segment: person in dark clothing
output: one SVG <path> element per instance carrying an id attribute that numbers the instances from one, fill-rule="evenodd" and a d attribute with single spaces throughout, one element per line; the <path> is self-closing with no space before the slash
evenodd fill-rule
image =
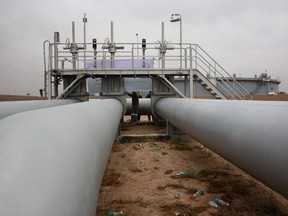
<path id="1" fill-rule="evenodd" d="M 152 91 L 149 91 L 149 92 L 146 96 L 145 98 L 151 98 Z M 148 121 L 151 121 L 151 115 L 148 115 Z"/>
<path id="2" fill-rule="evenodd" d="M 41 89 L 38 91 L 40 92 L 40 96 L 43 97 L 43 91 L 45 90 Z"/>
<path id="3" fill-rule="evenodd" d="M 138 116 L 139 102 L 139 98 L 138 94 L 134 91 L 133 90 L 132 94 L 131 94 L 127 92 L 127 96 L 128 94 L 131 98 L 132 96 L 132 116 L 131 121 L 136 121 L 138 120 Z M 133 114 L 135 115 L 135 119 L 133 118 Z"/>
<path id="4" fill-rule="evenodd" d="M 140 115 L 138 110 L 138 119 L 136 120 L 140 121 L 141 117 L 141 113 Z M 138 98 L 142 98 L 141 94 L 140 93 L 139 91 L 138 93 Z M 138 106 L 138 108 L 139 108 L 139 107 Z"/>

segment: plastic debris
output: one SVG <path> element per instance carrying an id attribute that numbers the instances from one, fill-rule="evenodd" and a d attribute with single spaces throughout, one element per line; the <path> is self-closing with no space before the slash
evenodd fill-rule
<path id="1" fill-rule="evenodd" d="M 180 192 L 175 192 L 174 194 L 174 198 L 178 199 L 180 195 Z"/>
<path id="2" fill-rule="evenodd" d="M 108 214 L 108 216 L 114 216 L 123 215 L 124 213 L 122 211 L 118 212 L 109 211 Z"/>
<path id="3" fill-rule="evenodd" d="M 183 176 L 188 175 L 188 172 L 179 172 L 175 175 L 179 176 Z"/>
<path id="4" fill-rule="evenodd" d="M 195 196 L 200 196 L 204 194 L 204 190 L 202 189 L 200 189 L 192 196 L 197 197 Z"/>
<path id="5" fill-rule="evenodd" d="M 210 206 L 217 208 L 218 208 L 218 204 L 211 200 L 211 201 L 208 202 Z"/>
<path id="6" fill-rule="evenodd" d="M 224 205 L 229 206 L 229 203 L 226 202 L 219 198 L 215 198 L 214 201 L 215 203 L 219 205 L 223 205 L 224 207 Z"/>
<path id="7" fill-rule="evenodd" d="M 196 177 L 198 173 L 196 173 L 198 172 L 193 170 L 191 171 L 182 171 L 177 173 L 176 175 L 178 176 L 192 178 Z"/>

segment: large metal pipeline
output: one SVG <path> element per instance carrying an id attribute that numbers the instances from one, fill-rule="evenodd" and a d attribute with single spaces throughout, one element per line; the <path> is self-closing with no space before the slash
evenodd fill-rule
<path id="1" fill-rule="evenodd" d="M 139 98 L 139 107 L 138 114 L 143 115 L 151 115 L 151 99 L 149 98 Z M 132 100 L 131 98 L 127 98 L 126 101 L 127 107 L 126 111 L 126 115 L 130 115 L 132 111 Z"/>
<path id="2" fill-rule="evenodd" d="M 122 103 L 115 99 L 107 99 L 30 111 L 24 112 L 7 117 L 0 121 L 0 215 L 20 216 L 24 215 L 35 216 L 57 215 L 66 216 L 95 216 L 98 194 L 102 179 L 123 111 Z"/>
<path id="3" fill-rule="evenodd" d="M 155 111 L 161 118 L 166 119 L 174 126 L 190 135 L 201 143 L 220 155 L 274 190 L 287 198 L 288 194 L 288 132 L 287 128 L 288 122 L 288 102 L 241 101 L 230 101 L 186 99 L 164 98 L 155 103 Z"/>
<path id="4" fill-rule="evenodd" d="M 4 118 L 13 114 L 30 110 L 45 108 L 56 106 L 58 106 L 75 103 L 79 102 L 78 100 L 72 99 L 68 99 L 66 100 L 49 100 L 29 101 L 16 101 L 10 102 L 12 101 L 6 102 L 0 102 L 0 119 Z"/>
<path id="5" fill-rule="evenodd" d="M 141 115 L 152 115 L 151 108 L 151 99 L 149 98 L 139 98 L 139 108 L 138 113 Z M 132 112 L 132 98 L 127 98 L 126 101 L 126 106 L 127 104 L 125 115 L 130 115 Z M 98 99 L 91 99 L 94 100 L 100 100 Z"/>

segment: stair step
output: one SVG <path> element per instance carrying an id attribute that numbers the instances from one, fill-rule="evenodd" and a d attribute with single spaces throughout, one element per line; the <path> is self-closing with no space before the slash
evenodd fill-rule
<path id="1" fill-rule="evenodd" d="M 198 82 L 201 86 L 209 92 L 214 98 L 219 99 L 223 99 L 225 98 L 224 94 L 222 97 L 222 94 L 214 83 L 210 82 L 212 81 L 210 80 L 202 74 L 200 73 L 202 72 L 197 71 L 196 74 L 193 75 L 193 79 Z"/>

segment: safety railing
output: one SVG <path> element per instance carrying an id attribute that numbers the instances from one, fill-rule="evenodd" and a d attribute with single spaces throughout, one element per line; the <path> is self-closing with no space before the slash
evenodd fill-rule
<path id="1" fill-rule="evenodd" d="M 198 45 L 197 44 L 193 44 L 191 45 L 192 55 L 192 59 L 194 64 L 193 68 L 198 70 L 205 75 L 211 82 L 216 84 L 216 87 L 226 95 L 231 97 L 234 99 L 252 99 L 252 95 L 233 77 L 217 62 L 202 48 Z"/>
<path id="2" fill-rule="evenodd" d="M 198 44 L 193 44 L 183 43 L 182 46 L 178 43 L 157 42 L 153 43 L 110 43 L 108 40 L 103 43 L 70 43 L 68 39 L 65 43 L 49 43 L 49 48 L 44 48 L 44 55 L 48 51 L 47 61 L 48 65 L 44 65 L 45 71 L 55 71 L 60 72 L 73 71 L 97 74 L 97 71 L 112 71 L 133 70 L 136 76 L 138 71 L 153 70 L 161 70 L 165 75 L 165 70 L 173 70 L 177 71 L 179 75 L 192 70 L 198 70 L 218 88 L 222 93 L 235 99 L 249 99 L 252 97 L 248 91 L 205 51 Z M 182 55 L 180 55 L 180 46 L 182 49 Z"/>

